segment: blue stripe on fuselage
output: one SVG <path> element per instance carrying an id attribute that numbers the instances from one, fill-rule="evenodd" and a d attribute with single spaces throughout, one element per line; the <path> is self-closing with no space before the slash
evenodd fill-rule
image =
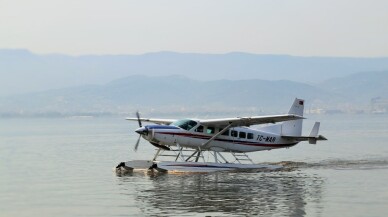
<path id="1" fill-rule="evenodd" d="M 146 128 L 149 129 L 181 129 L 177 127 L 176 126 L 164 125 L 147 125 Z"/>

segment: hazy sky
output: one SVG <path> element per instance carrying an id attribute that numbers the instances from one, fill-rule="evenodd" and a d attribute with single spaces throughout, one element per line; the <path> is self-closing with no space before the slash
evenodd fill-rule
<path id="1" fill-rule="evenodd" d="M 137 1 L 123 0 L 0 0 L 0 48 L 25 48 L 38 53 L 62 53 L 75 55 L 86 54 L 135 54 L 159 51 L 196 52 L 205 53 L 222 53 L 237 51 L 266 54 L 286 54 L 308 56 L 388 56 L 388 0 L 187 0 L 155 1 L 141 0 Z"/>

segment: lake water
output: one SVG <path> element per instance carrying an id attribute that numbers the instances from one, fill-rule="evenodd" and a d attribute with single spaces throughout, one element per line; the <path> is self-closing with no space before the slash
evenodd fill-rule
<path id="1" fill-rule="evenodd" d="M 248 155 L 256 162 L 267 162 L 283 164 L 285 169 L 275 172 L 238 173 L 230 172 L 203 174 L 157 174 L 137 173 L 122 175 L 116 174 L 113 168 L 121 161 L 140 159 L 151 159 L 155 148 L 143 140 L 137 153 L 133 152 L 133 146 L 138 136 L 133 132 L 137 127 L 137 123 L 128 122 L 121 118 L 94 118 L 86 119 L 74 118 L 52 119 L 0 119 L 0 216 L 8 217 L 39 216 L 167 216 L 355 216 L 388 216 L 388 115 L 347 115 L 313 116 L 309 115 L 304 126 L 304 134 L 308 134 L 315 120 L 321 121 L 321 134 L 330 139 L 315 145 L 301 143 L 293 148 L 252 153 Z"/>

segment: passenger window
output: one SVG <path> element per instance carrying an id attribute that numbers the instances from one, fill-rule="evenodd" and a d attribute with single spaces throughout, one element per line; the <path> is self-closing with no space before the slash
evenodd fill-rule
<path id="1" fill-rule="evenodd" d="M 229 136 L 229 130 L 227 130 L 221 134 L 224 136 Z M 221 128 L 220 131 L 222 130 Z"/>
<path id="2" fill-rule="evenodd" d="M 204 128 L 201 124 L 200 126 L 198 126 L 195 130 L 195 132 L 203 132 Z"/>
<path id="3" fill-rule="evenodd" d="M 247 135 L 247 139 L 253 139 L 254 138 L 253 133 L 248 133 Z"/>
<path id="4" fill-rule="evenodd" d="M 233 137 L 237 137 L 238 136 L 238 132 L 234 130 L 231 130 L 231 136 Z"/>
<path id="5" fill-rule="evenodd" d="M 215 130 L 215 128 L 213 127 L 208 127 L 206 132 L 209 134 L 214 134 Z"/>
<path id="6" fill-rule="evenodd" d="M 246 133 L 244 132 L 239 132 L 239 138 L 246 138 Z"/>

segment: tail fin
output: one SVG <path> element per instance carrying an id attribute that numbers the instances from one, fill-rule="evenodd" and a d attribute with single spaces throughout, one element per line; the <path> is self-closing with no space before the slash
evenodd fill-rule
<path id="1" fill-rule="evenodd" d="M 300 120 L 287 121 L 282 124 L 282 132 L 281 134 L 285 136 L 301 136 L 302 132 L 302 125 L 303 121 L 302 119 L 298 119 Z M 288 114 L 292 114 L 300 116 L 303 116 L 304 106 L 304 101 L 305 100 L 296 98 L 288 113 Z"/>

